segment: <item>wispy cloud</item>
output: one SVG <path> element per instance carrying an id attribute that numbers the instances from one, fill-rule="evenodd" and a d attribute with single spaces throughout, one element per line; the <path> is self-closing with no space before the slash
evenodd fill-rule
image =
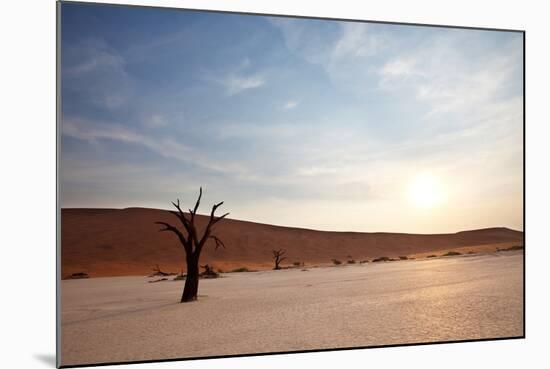
<path id="1" fill-rule="evenodd" d="M 164 127 L 168 124 L 165 117 L 161 114 L 153 114 L 148 117 L 148 118 L 144 120 L 144 122 L 147 127 L 154 128 Z"/>
<path id="2" fill-rule="evenodd" d="M 63 69 L 66 76 L 71 76 L 88 73 L 101 69 L 118 69 L 122 73 L 126 74 L 124 71 L 125 61 L 123 57 L 115 50 L 109 47 L 104 40 L 97 39 L 90 39 L 92 40 L 87 40 L 73 50 L 70 50 L 69 53 L 74 53 L 78 52 L 81 55 L 75 60 L 69 60 L 69 65 Z"/>
<path id="3" fill-rule="evenodd" d="M 280 31 L 287 49 L 312 64 L 323 64 L 328 62 L 336 40 L 333 32 L 339 28 L 338 24 L 317 20 L 305 20 L 289 18 L 267 18 L 270 24 Z"/>
<path id="4" fill-rule="evenodd" d="M 458 36 L 453 34 L 433 39 L 422 47 L 408 50 L 399 53 L 381 67 L 379 71 L 380 76 L 379 85 L 383 90 L 399 94 L 412 92 L 414 98 L 429 105 L 429 115 L 448 113 L 455 113 L 461 111 L 469 115 L 474 110 L 478 110 L 488 104 L 505 99 L 501 92 L 509 89 L 510 85 L 518 75 L 518 69 L 521 64 L 521 53 L 517 40 L 512 40 L 505 48 L 488 53 L 482 58 L 466 53 L 461 55 L 456 45 L 464 41 L 463 36 Z"/>
<path id="5" fill-rule="evenodd" d="M 76 117 L 70 117 L 68 118 L 63 118 L 61 126 L 63 135 L 74 138 L 86 141 L 93 144 L 104 140 L 115 141 L 123 143 L 132 144 L 149 150 L 165 158 L 175 159 L 197 168 L 211 172 L 228 175 L 245 180 L 256 180 L 260 177 L 253 173 L 240 163 L 232 162 L 221 162 L 208 157 L 204 152 L 183 144 L 171 138 L 141 133 L 134 129 L 130 128 L 118 123 L 101 121 L 92 121 Z"/>
<path id="6" fill-rule="evenodd" d="M 369 57 L 378 53 L 383 49 L 388 47 L 386 38 L 379 33 L 374 32 L 370 32 L 370 25 L 366 23 L 342 23 L 341 26 L 340 36 L 334 44 L 331 51 L 331 63 L 336 59 L 347 58 L 362 58 Z"/>
<path id="7" fill-rule="evenodd" d="M 171 139 L 161 138 L 157 138 L 139 133 L 134 130 L 117 123 L 91 121 L 79 118 L 67 118 L 62 120 L 62 134 L 64 135 L 93 143 L 99 140 L 110 140 L 139 145 L 144 147 L 166 158 L 172 158 L 180 160 L 189 160 L 189 154 L 191 150 L 186 146 Z"/>
<path id="8" fill-rule="evenodd" d="M 281 106 L 281 110 L 288 111 L 286 110 L 291 110 L 295 108 L 299 105 L 299 101 L 291 100 L 289 100 Z"/>
<path id="9" fill-rule="evenodd" d="M 247 76 L 241 75 L 231 74 L 221 81 L 221 82 L 225 87 L 227 95 L 232 96 L 240 93 L 244 91 L 257 88 L 262 86 L 265 84 L 265 80 L 262 76 L 258 75 L 251 75 Z"/>
<path id="10" fill-rule="evenodd" d="M 132 91 L 132 81 L 126 70 L 126 62 L 123 56 L 102 39 L 93 38 L 83 40 L 79 43 L 63 48 L 62 72 L 65 86 L 64 88 L 86 96 L 89 101 L 102 108 L 117 109 L 127 102 Z"/>
<path id="11" fill-rule="evenodd" d="M 349 88 L 355 88 L 356 84 L 365 82 L 365 76 L 371 73 L 371 58 L 382 52 L 390 47 L 391 41 L 383 32 L 371 30 L 372 26 L 366 23 L 322 22 L 314 20 L 286 19 L 276 19 L 270 19 L 271 24 L 279 29 L 285 42 L 286 47 L 292 52 L 311 64 L 320 65 L 332 81 L 340 84 L 340 87 Z"/>
<path id="12" fill-rule="evenodd" d="M 392 60 L 383 65 L 380 71 L 381 76 L 387 79 L 382 81 L 382 83 L 386 83 L 389 78 L 402 78 L 404 79 L 419 75 L 422 76 L 417 68 L 415 61 L 407 60 L 401 58 Z"/>
<path id="13" fill-rule="evenodd" d="M 220 70 L 214 71 L 203 68 L 201 77 L 204 81 L 215 84 L 219 86 L 221 85 L 226 96 L 233 96 L 245 92 L 245 91 L 260 88 L 266 84 L 265 74 L 260 71 L 252 71 L 252 60 L 248 57 L 247 57 L 231 65 L 230 62 Z"/>

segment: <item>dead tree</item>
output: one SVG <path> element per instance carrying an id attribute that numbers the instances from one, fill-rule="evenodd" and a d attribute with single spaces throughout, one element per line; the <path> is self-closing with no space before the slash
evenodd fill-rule
<path id="1" fill-rule="evenodd" d="M 202 188 L 201 186 L 198 198 L 193 210 L 189 209 L 189 216 L 185 215 L 181 208 L 179 199 L 172 203 L 177 210 L 169 212 L 178 218 L 183 227 L 183 231 L 177 227 L 165 222 L 158 221 L 154 223 L 165 226 L 159 231 L 169 231 L 175 234 L 185 251 L 186 257 L 187 274 L 184 288 L 180 302 L 187 302 L 196 300 L 197 296 L 199 279 L 199 258 L 204 246 L 209 239 L 215 240 L 215 250 L 221 247 L 225 248 L 224 243 L 216 236 L 212 234 L 213 226 L 230 214 L 227 213 L 219 217 L 215 217 L 215 212 L 224 202 L 213 205 L 208 222 L 202 235 L 200 235 L 195 223 L 197 211 L 199 207 L 202 194 Z"/>
<path id="2" fill-rule="evenodd" d="M 277 250 L 272 250 L 273 252 L 273 256 L 275 264 L 274 270 L 279 270 L 280 268 L 279 264 L 284 260 L 287 258 L 285 257 L 281 257 L 285 254 L 285 250 L 281 249 Z"/>

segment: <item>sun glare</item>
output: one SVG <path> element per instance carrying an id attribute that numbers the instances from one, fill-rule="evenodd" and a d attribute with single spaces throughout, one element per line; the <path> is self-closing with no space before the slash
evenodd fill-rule
<path id="1" fill-rule="evenodd" d="M 423 173 L 416 176 L 411 183 L 409 189 L 409 198 L 412 203 L 421 208 L 432 208 L 438 205 L 443 199 L 444 195 L 442 186 L 438 178 L 428 173 Z"/>

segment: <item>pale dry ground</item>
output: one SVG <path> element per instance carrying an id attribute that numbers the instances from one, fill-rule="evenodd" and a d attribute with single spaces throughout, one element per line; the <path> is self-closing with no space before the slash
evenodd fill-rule
<path id="1" fill-rule="evenodd" d="M 222 355 L 406 343 L 519 336 L 523 335 L 523 252 L 504 252 L 491 254 L 320 268 L 224 274 L 224 278 L 201 281 L 199 301 L 185 304 L 177 303 L 184 282 L 147 283 L 147 277 L 117 277 L 62 281 L 62 365 Z"/>

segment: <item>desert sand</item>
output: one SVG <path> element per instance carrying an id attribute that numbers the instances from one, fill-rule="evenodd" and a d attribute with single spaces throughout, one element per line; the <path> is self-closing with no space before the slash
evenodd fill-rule
<path id="1" fill-rule="evenodd" d="M 458 250 L 463 253 L 495 251 L 497 247 L 503 248 L 523 244 L 523 233 L 505 228 L 492 228 L 447 234 L 424 235 L 418 234 L 384 233 L 329 232 L 269 225 L 231 219 L 225 219 L 216 226 L 215 232 L 228 247 L 214 251 L 213 245 L 207 246 L 201 256 L 201 263 L 208 263 L 216 269 L 230 270 L 241 267 L 260 270 L 273 268 L 272 249 L 286 249 L 288 258 L 282 265 L 290 265 L 294 262 L 300 262 L 306 265 L 331 265 L 331 259 L 360 261 L 385 256 L 392 257 L 434 254 L 441 255 L 450 250 Z M 179 220 L 165 210 L 138 208 L 122 209 L 62 209 L 61 231 L 62 277 L 81 272 L 92 277 L 146 275 L 150 273 L 153 266 L 158 264 L 163 271 L 180 272 L 184 264 L 184 252 L 174 235 L 165 232 L 159 233 L 160 226 L 155 221 L 168 221 L 177 226 Z M 199 227 L 205 222 L 205 217 L 201 216 L 197 218 Z"/>
<path id="2" fill-rule="evenodd" d="M 194 357 L 331 348 L 522 336 L 523 332 L 523 252 L 511 251 L 480 255 L 468 255 L 428 259 L 313 268 L 223 274 L 223 278 L 200 281 L 199 301 L 183 304 L 178 303 L 183 285 L 182 280 L 151 283 L 144 277 L 112 277 L 62 281 L 61 361 L 63 365 Z"/>

